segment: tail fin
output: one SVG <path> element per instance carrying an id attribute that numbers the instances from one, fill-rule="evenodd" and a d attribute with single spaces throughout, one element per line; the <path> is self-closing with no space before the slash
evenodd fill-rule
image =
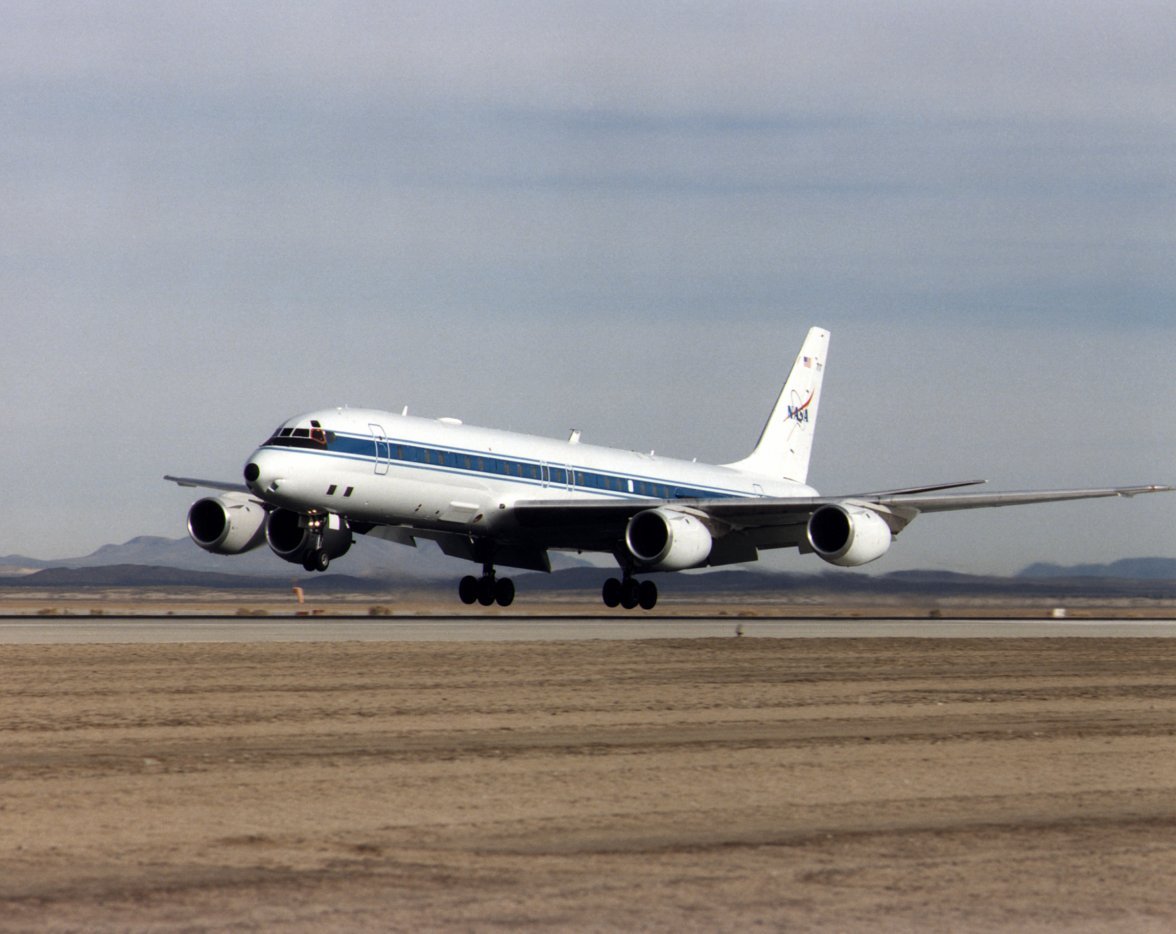
<path id="1" fill-rule="evenodd" d="M 752 453 L 742 460 L 726 465 L 739 471 L 791 480 L 801 483 L 806 482 L 818 410 L 819 399 L 829 340 L 829 332 L 813 326 L 809 331 L 772 412 Z"/>

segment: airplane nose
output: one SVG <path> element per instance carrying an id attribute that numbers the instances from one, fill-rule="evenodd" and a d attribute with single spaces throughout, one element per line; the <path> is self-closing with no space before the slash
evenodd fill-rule
<path id="1" fill-rule="evenodd" d="M 259 496 L 277 491 L 280 478 L 280 465 L 274 461 L 273 457 L 266 452 L 257 452 L 246 464 L 243 471 L 246 484 L 253 493 Z"/>
<path id="2" fill-rule="evenodd" d="M 249 461 L 245 467 L 245 484 L 257 495 L 264 493 L 272 493 L 278 489 L 279 477 L 274 469 L 275 465 L 271 463 L 263 455 Z"/>

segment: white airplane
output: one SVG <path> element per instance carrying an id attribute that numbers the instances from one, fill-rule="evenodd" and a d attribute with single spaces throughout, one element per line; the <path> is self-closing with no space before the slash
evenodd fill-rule
<path id="1" fill-rule="evenodd" d="M 462 577 L 458 592 L 463 603 L 510 606 L 516 592 L 511 578 L 496 576 L 496 567 L 550 571 L 549 550 L 611 553 L 621 570 L 603 583 L 605 605 L 652 609 L 659 596 L 655 582 L 635 575 L 755 561 L 761 549 L 795 547 L 837 566 L 860 566 L 883 556 L 896 536 L 920 513 L 1159 492 L 1174 488 L 1160 485 L 1048 491 L 944 494 L 945 490 L 982 483 L 974 481 L 824 497 L 806 483 L 829 341 L 828 330 L 811 328 L 752 454 L 731 464 L 711 465 L 580 443 L 578 431 L 565 441 L 468 426 L 453 418 L 430 419 L 367 409 L 333 408 L 300 415 L 285 422 L 247 459 L 243 485 L 168 476 L 168 481 L 222 491 L 193 503 L 186 519 L 190 536 L 202 549 L 219 554 L 240 554 L 266 543 L 281 558 L 321 572 L 349 550 L 356 532 L 415 547 L 417 539 L 434 540 L 445 554 L 481 563 L 482 575 Z"/>

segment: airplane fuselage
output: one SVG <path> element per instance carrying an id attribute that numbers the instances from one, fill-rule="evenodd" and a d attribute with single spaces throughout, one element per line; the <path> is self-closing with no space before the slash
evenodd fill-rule
<path id="1" fill-rule="evenodd" d="M 305 512 L 344 513 L 353 521 L 444 530 L 467 527 L 475 534 L 492 533 L 509 518 L 515 502 L 542 500 L 704 500 L 766 496 L 817 496 L 816 491 L 805 485 L 736 471 L 730 468 L 593 445 L 464 425 L 454 419 L 430 419 L 377 410 L 341 408 L 315 411 L 288 420 L 250 456 L 245 473 L 250 490 L 272 506 Z"/>

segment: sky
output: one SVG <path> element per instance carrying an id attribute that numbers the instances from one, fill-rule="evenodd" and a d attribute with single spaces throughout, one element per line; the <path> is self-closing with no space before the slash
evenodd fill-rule
<path id="1" fill-rule="evenodd" d="M 0 529 L 0 552 L 64 558 L 143 534 L 181 536 L 191 492 L 162 482 L 163 473 L 236 480 L 249 453 L 279 422 L 301 411 L 338 404 L 400 409 L 559 437 L 578 427 L 587 441 L 723 463 L 748 453 L 808 326 L 829 327 L 832 339 L 810 482 L 829 494 L 983 477 L 994 490 L 1176 482 L 1176 64 L 1176 6 L 1166 2 L 590 2 L 43 2 L 6 1 L 0 38 L 0 305 L 3 341 L 0 393 L 9 430 L 0 475 L 9 494 Z M 1071 563 L 1176 553 L 1176 494 L 1138 499 L 923 517 L 904 532 L 876 571 L 921 567 L 1004 574 L 1035 560 Z M 769 566 L 818 572 L 826 566 L 791 553 Z"/>

